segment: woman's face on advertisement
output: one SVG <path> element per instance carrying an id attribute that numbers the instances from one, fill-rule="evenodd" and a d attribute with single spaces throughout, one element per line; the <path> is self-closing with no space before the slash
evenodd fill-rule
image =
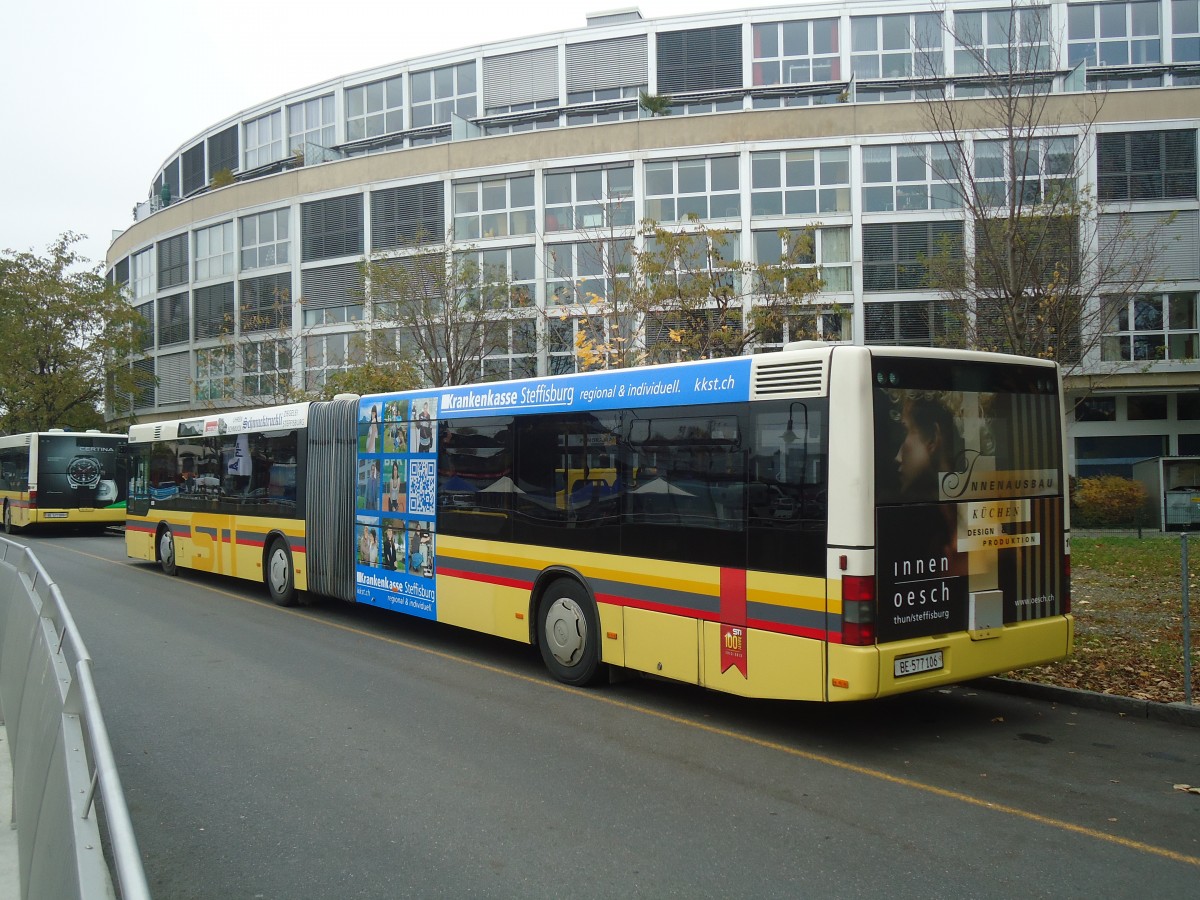
<path id="1" fill-rule="evenodd" d="M 905 437 L 901 444 L 895 460 L 898 465 L 901 491 L 907 491 L 924 474 L 930 471 L 933 465 L 933 457 L 937 440 L 927 438 L 913 422 L 906 409 L 901 416 L 901 422 L 905 428 Z"/>

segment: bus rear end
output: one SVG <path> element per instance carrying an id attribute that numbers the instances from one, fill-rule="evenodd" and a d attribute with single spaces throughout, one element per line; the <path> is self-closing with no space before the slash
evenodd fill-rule
<path id="1" fill-rule="evenodd" d="M 854 447 L 831 448 L 831 457 L 873 476 L 841 489 L 845 495 L 842 509 L 860 511 L 858 521 L 830 516 L 830 612 L 840 611 L 841 631 L 829 646 L 827 697 L 835 700 L 882 696 L 1011 671 L 1063 658 L 1071 652 L 1074 625 L 1070 612 L 1068 507 L 1066 503 L 1061 388 L 1057 367 L 1047 362 L 988 354 L 955 352 L 913 354 L 898 348 L 856 352 L 855 376 L 841 379 L 841 389 L 857 393 L 857 408 L 871 410 Z M 838 482 L 831 471 L 831 509 Z M 851 428 L 842 440 L 854 441 Z"/>
<path id="2" fill-rule="evenodd" d="M 126 437 L 95 432 L 51 432 L 38 434 L 36 442 L 36 464 L 30 486 L 30 523 L 105 525 L 122 523 L 125 518 L 127 479 L 122 449 L 126 443 Z"/>

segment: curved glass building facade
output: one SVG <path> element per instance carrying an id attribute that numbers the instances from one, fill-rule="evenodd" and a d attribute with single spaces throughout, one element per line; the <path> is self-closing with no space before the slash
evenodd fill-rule
<path id="1" fill-rule="evenodd" d="M 580 29 L 412 59 L 303 88 L 232 116 L 183 142 L 150 177 L 148 195 L 108 251 L 107 268 L 149 324 L 144 391 L 113 401 L 112 415 L 152 421 L 197 409 L 270 402 L 286 387 L 318 389 L 331 372 L 355 365 L 355 336 L 371 329 L 399 342 L 405 336 L 363 302 L 362 259 L 446 239 L 506 272 L 516 289 L 507 314 L 507 344 L 481 362 L 480 380 L 573 370 L 582 292 L 604 292 L 606 275 L 593 250 L 600 227 L 615 240 L 637 241 L 638 222 L 682 223 L 691 215 L 737 234 L 741 258 L 757 261 L 778 250 L 778 230 L 815 226 L 814 265 L 821 265 L 825 287 L 803 319 L 827 340 L 867 344 L 932 344 L 944 339 L 941 296 L 925 287 L 923 260 L 945 239 L 971 247 L 973 225 L 935 159 L 941 137 L 931 125 L 929 97 L 976 103 L 989 92 L 987 60 L 1018 59 L 1022 75 L 1048 88 L 1046 121 L 1053 124 L 1021 171 L 994 135 L 980 129 L 955 136 L 969 145 L 975 178 L 1040 190 L 1055 180 L 1063 146 L 1085 159 L 1077 188 L 1098 200 L 1092 234 L 1118 206 L 1125 221 L 1164 229 L 1163 256 L 1151 283 L 1135 296 L 1092 296 L 1101 330 L 1070 382 L 1081 399 L 1071 418 L 1075 472 L 1128 472 L 1134 460 L 1161 455 L 1200 455 L 1200 204 L 1197 192 L 1197 131 L 1200 126 L 1200 13 L 1198 0 L 1019 3 L 953 0 L 942 10 L 904 1 L 841 0 L 652 20 L 630 11 L 594 16 Z M 650 116 L 638 102 L 642 93 L 661 99 L 669 114 Z M 1096 115 L 1080 114 L 1081 99 L 1102 100 Z"/>

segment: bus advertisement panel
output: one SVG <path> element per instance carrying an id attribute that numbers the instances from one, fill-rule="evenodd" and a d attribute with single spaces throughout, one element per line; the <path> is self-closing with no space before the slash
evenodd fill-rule
<path id="1" fill-rule="evenodd" d="M 886 357 L 875 362 L 876 480 L 879 592 L 877 633 L 880 643 L 967 630 L 977 638 L 999 633 L 1004 625 L 1062 614 L 1065 565 L 1061 420 L 1056 376 L 1043 368 L 960 363 L 935 367 Z"/>
<path id="2" fill-rule="evenodd" d="M 743 357 L 687 367 L 613 370 L 561 379 L 533 379 L 516 383 L 455 386 L 432 391 L 367 397 L 359 403 L 355 556 L 356 600 L 428 619 L 437 619 L 436 563 L 437 547 L 436 521 L 439 508 L 452 506 L 476 487 L 437 469 L 438 419 L 480 418 L 515 414 L 585 412 L 643 406 L 668 407 L 749 401 L 752 359 Z M 501 473 L 489 488 L 513 490 L 511 480 Z"/>

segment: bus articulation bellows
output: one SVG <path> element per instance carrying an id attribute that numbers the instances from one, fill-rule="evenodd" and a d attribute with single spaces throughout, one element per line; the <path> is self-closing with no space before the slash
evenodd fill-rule
<path id="1" fill-rule="evenodd" d="M 302 589 L 535 644 L 554 677 L 569 684 L 591 684 L 610 667 L 638 671 L 746 696 L 825 701 L 864 699 L 971 679 L 1062 658 L 1073 646 L 1060 372 L 1046 361 L 962 351 L 807 345 L 756 356 L 357 397 L 134 426 L 130 429 L 131 479 L 126 536 L 130 557 L 264 581 L 276 603 L 292 603 Z"/>

